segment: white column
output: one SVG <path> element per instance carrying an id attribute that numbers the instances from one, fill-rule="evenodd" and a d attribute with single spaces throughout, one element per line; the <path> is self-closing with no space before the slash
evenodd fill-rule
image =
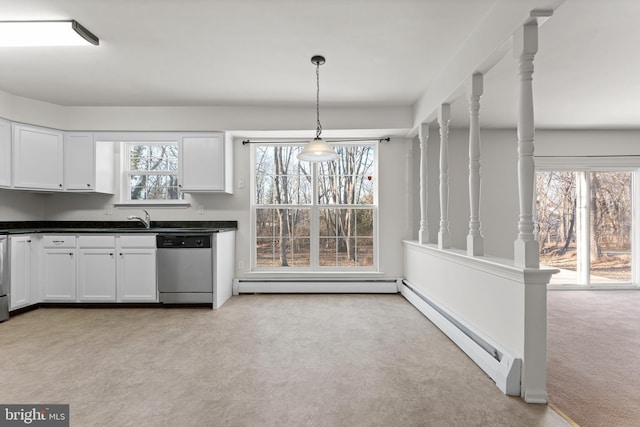
<path id="1" fill-rule="evenodd" d="M 467 238 L 467 255 L 472 256 L 479 256 L 484 255 L 484 239 L 481 232 L 480 211 L 480 197 L 481 187 L 480 183 L 481 179 L 480 174 L 480 128 L 479 121 L 480 99 L 483 92 L 483 75 L 479 73 L 472 75 L 469 102 L 470 121 L 469 136 L 469 193 L 470 211 L 469 232 Z"/>
<path id="2" fill-rule="evenodd" d="M 442 104 L 439 109 L 438 114 L 438 120 L 440 132 L 440 209 L 441 215 L 440 222 L 440 226 L 438 234 L 438 246 L 441 250 L 451 247 L 451 240 L 449 228 L 448 210 L 449 206 L 448 166 L 448 139 L 450 115 L 450 104 Z"/>
<path id="3" fill-rule="evenodd" d="M 538 48 L 538 24 L 534 22 L 525 25 L 517 31 L 513 38 L 514 54 L 518 59 L 519 67 L 518 114 L 517 132 L 518 136 L 518 169 L 519 207 L 518 237 L 514 244 L 514 265 L 523 268 L 539 268 L 539 247 L 534 235 L 533 208 L 535 177 L 534 146 L 534 124 L 532 78 L 534 67 L 533 61 Z"/>
<path id="4" fill-rule="evenodd" d="M 427 169 L 427 145 L 429 134 L 428 123 L 422 123 L 418 131 L 418 136 L 420 144 L 420 217 L 419 235 L 418 239 L 420 244 L 427 244 L 429 241 L 429 236 L 427 216 L 428 192 Z"/>

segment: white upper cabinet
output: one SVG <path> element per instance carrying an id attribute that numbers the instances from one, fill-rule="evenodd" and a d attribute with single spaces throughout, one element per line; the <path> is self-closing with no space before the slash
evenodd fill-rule
<path id="1" fill-rule="evenodd" d="M 57 130 L 21 124 L 12 123 L 13 176 L 13 184 L 15 188 L 54 191 L 63 191 L 63 159 L 64 133 Z"/>
<path id="2" fill-rule="evenodd" d="M 218 192 L 233 193 L 233 176 L 232 172 L 233 162 L 233 153 L 232 140 L 223 133 L 212 133 L 208 134 L 194 134 L 181 136 L 180 145 L 180 169 L 179 185 L 182 192 Z"/>
<path id="3" fill-rule="evenodd" d="M 95 142 L 92 132 L 65 132 L 64 147 L 64 182 L 66 191 L 91 192 L 113 194 L 115 187 L 114 164 L 114 147 L 112 142 L 101 141 Z"/>
<path id="4" fill-rule="evenodd" d="M 11 170 L 12 172 L 11 163 L 11 122 L 0 118 L 0 187 L 11 187 Z"/>

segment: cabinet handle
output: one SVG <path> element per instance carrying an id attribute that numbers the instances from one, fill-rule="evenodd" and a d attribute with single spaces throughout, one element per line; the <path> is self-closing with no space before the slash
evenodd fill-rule
<path id="1" fill-rule="evenodd" d="M 123 253 L 118 254 L 121 256 L 123 256 Z"/>
<path id="2" fill-rule="evenodd" d="M 110 257 L 111 256 L 115 255 L 113 253 L 109 253 Z"/>
<path id="3" fill-rule="evenodd" d="M 85 184 L 88 186 L 86 187 L 91 187 L 91 185 L 89 184 Z"/>
<path id="4" fill-rule="evenodd" d="M 73 256 L 73 253 L 69 253 L 70 256 Z"/>
<path id="5" fill-rule="evenodd" d="M 61 188 L 64 186 L 61 184 L 59 184 L 59 187 Z"/>

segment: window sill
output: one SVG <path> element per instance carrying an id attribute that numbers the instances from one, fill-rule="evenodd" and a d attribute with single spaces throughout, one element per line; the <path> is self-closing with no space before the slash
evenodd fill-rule
<path id="1" fill-rule="evenodd" d="M 113 205 L 114 207 L 119 208 L 126 207 L 124 208 L 137 207 L 152 207 L 175 208 L 187 208 L 191 206 L 191 202 L 181 200 L 179 201 L 131 201 L 115 203 Z"/>

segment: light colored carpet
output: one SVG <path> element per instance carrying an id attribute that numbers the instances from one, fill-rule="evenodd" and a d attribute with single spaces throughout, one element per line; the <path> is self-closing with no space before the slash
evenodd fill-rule
<path id="1" fill-rule="evenodd" d="M 549 291 L 548 296 L 548 388 L 550 402 L 582 427 L 629 427 L 640 426 L 640 364 L 638 360 L 640 353 L 640 291 Z"/>
<path id="2" fill-rule="evenodd" d="M 493 382 L 458 348 L 400 295 L 244 295 L 230 299 L 219 311 L 203 309 L 42 309 L 17 316 L 0 325 L 2 368 L 0 372 L 0 403 L 70 403 L 71 426 L 386 426 L 511 426 L 567 426 L 566 422 L 546 405 L 528 405 L 519 398 L 502 395 Z"/>

